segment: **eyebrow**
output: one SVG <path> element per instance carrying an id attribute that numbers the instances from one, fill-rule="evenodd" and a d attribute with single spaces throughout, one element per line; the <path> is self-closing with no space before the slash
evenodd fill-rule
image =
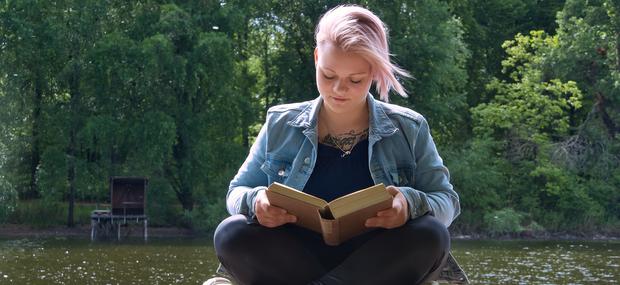
<path id="1" fill-rule="evenodd" d="M 358 75 L 364 75 L 368 73 L 366 72 L 356 72 L 358 73 L 353 73 L 349 74 L 349 76 Z M 321 67 L 321 69 L 325 69 L 331 72 L 336 73 L 335 71 L 328 67 Z"/>

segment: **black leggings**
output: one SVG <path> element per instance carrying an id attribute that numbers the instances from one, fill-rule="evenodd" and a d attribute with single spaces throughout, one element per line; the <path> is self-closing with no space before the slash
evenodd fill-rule
<path id="1" fill-rule="evenodd" d="M 379 229 L 363 234 L 338 246 L 327 246 L 320 235 L 311 231 L 289 224 L 275 228 L 265 228 L 243 215 L 234 215 L 221 222 L 215 232 L 214 240 L 215 250 L 221 263 L 239 284 L 419 284 L 440 269 L 450 250 L 450 241 L 449 234 L 445 226 L 432 216 L 427 215 L 411 220 L 401 227 L 389 230 Z"/>

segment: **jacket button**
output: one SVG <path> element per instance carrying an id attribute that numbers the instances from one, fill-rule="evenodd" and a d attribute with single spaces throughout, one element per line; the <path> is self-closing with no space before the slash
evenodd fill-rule
<path id="1" fill-rule="evenodd" d="M 310 159 L 311 158 L 307 157 L 304 159 L 304 164 L 309 164 L 310 163 Z"/>
<path id="2" fill-rule="evenodd" d="M 284 169 L 280 169 L 278 172 L 279 177 L 280 176 L 284 176 L 285 172 L 285 170 Z"/>

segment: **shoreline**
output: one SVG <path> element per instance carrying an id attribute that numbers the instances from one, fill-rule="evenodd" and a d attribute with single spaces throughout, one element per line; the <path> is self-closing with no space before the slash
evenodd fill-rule
<path id="1" fill-rule="evenodd" d="M 79 237 L 90 238 L 91 230 L 90 225 L 77 225 L 73 228 L 69 228 L 65 226 L 58 226 L 46 228 L 33 227 L 28 225 L 8 224 L 0 224 L 0 238 L 6 239 L 15 238 L 25 238 L 30 237 L 37 238 L 60 237 Z M 547 233 L 540 235 L 519 235 L 491 236 L 483 234 L 451 234 L 451 240 L 524 240 L 541 241 L 550 240 L 564 240 L 569 241 L 573 240 L 598 241 L 620 241 L 620 234 L 604 234 L 598 233 L 589 235 L 585 234 L 565 233 Z M 197 232 L 191 229 L 175 227 L 148 227 L 148 234 L 149 238 L 208 238 L 212 234 Z M 128 236 L 132 238 L 138 237 L 142 237 L 142 226 L 133 225 L 122 230 L 122 235 L 126 237 Z"/>
<path id="2" fill-rule="evenodd" d="M 33 237 L 37 238 L 58 237 L 84 237 L 90 239 L 91 231 L 91 225 L 77 225 L 73 228 L 69 228 L 65 226 L 58 226 L 46 228 L 38 228 L 27 225 L 7 224 L 0 224 L 0 238 L 16 238 Z M 201 235 L 190 229 L 174 227 L 148 227 L 148 234 L 149 238 L 184 238 L 201 237 Z M 128 232 L 130 238 L 142 237 L 142 226 L 133 225 L 127 229 L 124 226 L 121 235 L 125 237 Z"/>
<path id="3" fill-rule="evenodd" d="M 616 235 L 609 235 L 599 234 L 589 235 L 565 233 L 547 233 L 549 234 L 534 236 L 519 236 L 515 235 L 499 236 L 491 236 L 482 234 L 470 235 L 451 235 L 451 240 L 485 240 L 508 241 L 578 241 L 601 241 L 605 242 L 620 241 L 620 237 Z"/>

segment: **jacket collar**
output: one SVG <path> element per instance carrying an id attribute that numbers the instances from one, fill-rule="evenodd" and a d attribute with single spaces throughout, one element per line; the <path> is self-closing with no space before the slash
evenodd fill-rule
<path id="1" fill-rule="evenodd" d="M 375 100 L 373 96 L 369 93 L 367 96 L 367 102 L 369 109 L 369 136 L 372 137 L 378 136 L 379 137 L 385 137 L 390 136 L 397 132 L 398 128 L 392 122 L 386 112 L 382 103 Z M 323 100 L 321 96 L 320 96 L 313 100 L 294 118 L 287 123 L 291 126 L 303 128 L 307 129 L 303 132 L 314 132 L 317 126 L 319 113 Z"/>

